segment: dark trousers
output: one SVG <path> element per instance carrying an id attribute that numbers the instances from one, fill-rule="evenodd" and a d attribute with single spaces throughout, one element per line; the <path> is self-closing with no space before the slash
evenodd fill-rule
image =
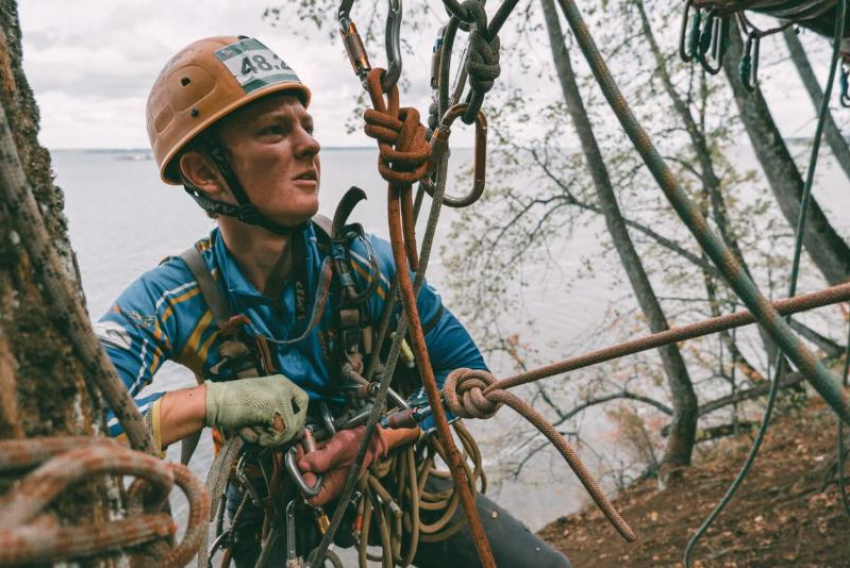
<path id="1" fill-rule="evenodd" d="M 527 527 L 484 495 L 478 494 L 476 498 L 477 509 L 498 566 L 504 568 L 532 567 L 537 568 L 571 568 L 567 558 L 529 531 Z M 436 543 L 420 543 L 413 564 L 421 568 L 473 568 L 481 566 L 469 527 L 465 525 L 461 530 L 446 540 Z M 237 568 L 252 568 L 260 555 L 260 532 L 262 527 L 263 515 L 260 509 L 253 507 L 243 513 L 242 519 L 236 528 L 233 555 Z M 297 526 L 299 554 L 304 555 L 318 544 L 320 538 L 313 522 L 299 522 Z M 281 536 L 274 544 L 265 567 L 284 566 L 286 557 L 285 536 Z M 449 489 L 452 481 L 433 477 L 425 484 L 429 492 L 440 492 Z M 231 486 L 228 492 L 228 513 L 232 516 L 238 503 L 241 499 L 237 490 Z M 453 520 L 459 520 L 464 517 L 463 507 L 458 507 Z M 427 516 L 428 512 L 423 512 L 425 522 L 435 522 L 438 512 L 431 520 Z M 341 538 L 336 543 L 343 547 L 352 545 Z M 347 532 L 344 525 L 338 533 Z M 329 515 L 334 508 L 328 507 Z"/>

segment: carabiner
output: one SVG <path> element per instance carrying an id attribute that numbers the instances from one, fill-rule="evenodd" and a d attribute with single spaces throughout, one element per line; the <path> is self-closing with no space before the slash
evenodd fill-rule
<path id="1" fill-rule="evenodd" d="M 388 13 L 386 22 L 385 41 L 385 45 L 387 60 L 387 70 L 382 78 L 382 87 L 385 92 L 389 92 L 397 83 L 401 75 L 402 69 L 402 58 L 400 46 L 400 33 L 402 18 L 402 0 L 388 0 Z"/>
<path id="2" fill-rule="evenodd" d="M 387 61 L 387 69 L 382 78 L 382 87 L 385 92 L 389 91 L 398 83 L 402 70 L 402 58 L 400 44 L 400 35 L 402 16 L 402 0 L 388 0 L 388 10 L 385 33 L 385 46 Z M 349 16 L 355 0 L 342 0 L 339 7 L 337 17 L 341 37 L 350 62 L 357 75 L 363 82 L 371 68 L 367 52 L 355 25 Z"/>
<path id="3" fill-rule="evenodd" d="M 485 188 L 486 174 L 486 163 L 487 121 L 483 113 L 479 111 L 475 120 L 476 127 L 473 189 L 468 195 L 461 197 L 454 197 L 447 194 L 443 197 L 444 204 L 450 207 L 459 208 L 468 206 L 476 202 L 481 196 Z M 460 103 L 453 106 L 445 113 L 439 126 L 433 135 L 431 141 L 432 153 L 428 171 L 433 171 L 448 150 L 448 142 L 451 132 L 450 128 L 453 122 L 465 112 L 468 107 L 468 103 Z M 423 187 L 433 198 L 433 186 L 424 182 Z"/>
<path id="4" fill-rule="evenodd" d="M 713 9 L 707 16 L 705 25 L 700 34 L 697 56 L 701 65 L 706 72 L 712 75 L 718 74 L 722 69 L 722 62 L 728 47 L 728 41 L 729 25 L 728 16 L 718 16 Z M 714 66 L 710 60 L 709 57 L 713 60 Z"/>
<path id="5" fill-rule="evenodd" d="M 744 53 L 739 64 L 739 78 L 744 88 L 749 92 L 754 92 L 758 85 L 761 35 L 755 32 L 751 32 L 747 38 Z"/>
<path id="6" fill-rule="evenodd" d="M 686 0 L 681 25 L 679 43 L 679 53 L 682 61 L 688 63 L 692 61 L 693 57 L 693 49 L 689 49 L 688 44 L 688 25 L 690 17 L 691 6 L 693 0 Z M 699 10 L 698 8 L 696 13 L 697 23 L 699 20 Z"/>
<path id="7" fill-rule="evenodd" d="M 296 447 L 294 445 L 286 452 L 284 460 L 285 467 L 293 481 L 305 497 L 309 499 L 317 496 L 321 489 L 323 479 L 323 475 L 318 475 L 315 485 L 311 487 L 308 485 L 297 465 L 296 461 L 297 453 Z M 315 441 L 310 430 L 306 430 L 301 444 L 305 454 L 316 450 Z"/>

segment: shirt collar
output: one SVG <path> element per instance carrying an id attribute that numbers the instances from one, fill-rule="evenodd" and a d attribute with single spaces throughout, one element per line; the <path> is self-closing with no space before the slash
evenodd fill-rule
<path id="1" fill-rule="evenodd" d="M 219 267 L 223 281 L 229 294 L 238 297 L 255 301 L 270 302 L 269 298 L 264 295 L 244 276 L 234 258 L 227 248 L 218 228 L 215 228 L 211 235 L 215 260 Z M 312 249 L 315 243 L 315 237 L 312 224 L 305 229 L 306 253 L 306 259 L 308 266 L 312 261 Z M 284 287 L 290 285 L 288 280 Z"/>

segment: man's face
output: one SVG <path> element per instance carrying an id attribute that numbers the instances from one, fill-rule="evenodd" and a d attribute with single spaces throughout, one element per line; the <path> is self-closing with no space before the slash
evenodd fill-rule
<path id="1" fill-rule="evenodd" d="M 319 143 L 313 136 L 313 119 L 297 97 L 284 94 L 270 96 L 251 103 L 224 119 L 219 128 L 219 135 L 223 143 L 231 150 L 233 170 L 243 186 L 252 204 L 268 217 L 284 226 L 294 226 L 309 220 L 318 211 L 318 195 L 320 176 Z"/>

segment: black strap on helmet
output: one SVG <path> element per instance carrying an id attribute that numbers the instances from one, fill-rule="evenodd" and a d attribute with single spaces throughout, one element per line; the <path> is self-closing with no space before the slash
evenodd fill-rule
<path id="1" fill-rule="evenodd" d="M 232 168 L 230 161 L 230 150 L 212 133 L 202 134 L 201 141 L 202 147 L 212 159 L 234 196 L 238 205 L 231 204 L 211 199 L 204 195 L 202 191 L 183 177 L 184 190 L 192 197 L 201 208 L 211 214 L 233 217 L 245 223 L 261 227 L 275 234 L 282 235 L 291 235 L 294 229 L 301 229 L 305 227 L 306 223 L 291 227 L 280 224 L 262 214 L 251 202 L 241 183 Z"/>

